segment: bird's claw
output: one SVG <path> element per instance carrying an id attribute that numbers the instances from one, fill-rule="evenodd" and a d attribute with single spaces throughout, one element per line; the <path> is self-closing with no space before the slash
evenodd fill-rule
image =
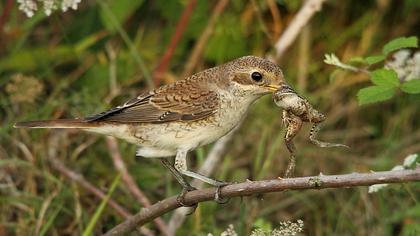
<path id="1" fill-rule="evenodd" d="M 191 212 L 190 212 L 186 215 L 190 215 L 193 214 L 198 206 L 198 204 L 197 203 L 189 205 L 185 203 L 185 196 L 188 192 L 192 191 L 197 190 L 197 189 L 191 186 L 185 186 L 182 190 L 182 192 L 178 195 L 176 199 L 179 204 L 184 207 L 188 207 L 192 208 Z"/>
<path id="2" fill-rule="evenodd" d="M 221 182 L 221 181 L 217 184 L 217 188 L 215 194 L 214 201 L 218 203 L 219 204 L 225 204 L 229 202 L 230 198 L 223 198 L 221 195 L 221 188 L 228 185 L 233 184 L 229 182 Z"/>

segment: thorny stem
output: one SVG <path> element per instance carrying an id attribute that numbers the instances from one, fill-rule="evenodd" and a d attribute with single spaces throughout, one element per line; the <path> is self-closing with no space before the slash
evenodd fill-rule
<path id="1" fill-rule="evenodd" d="M 355 173 L 340 175 L 324 175 L 305 177 L 292 178 L 284 179 L 280 178 L 276 179 L 251 182 L 251 181 L 226 186 L 221 189 L 221 194 L 225 197 L 229 198 L 257 194 L 289 190 L 322 189 L 329 188 L 344 188 L 360 186 L 367 186 L 375 184 L 388 183 L 401 183 L 413 181 L 420 181 L 420 168 L 412 170 L 390 171 L 367 173 Z M 157 203 L 148 208 L 143 209 L 138 213 L 124 222 L 118 225 L 106 233 L 105 236 L 116 235 L 123 235 L 131 232 L 134 228 L 145 224 L 155 218 L 171 211 L 181 206 L 174 196 Z M 216 188 L 208 188 L 189 192 L 185 196 L 185 204 L 194 204 L 214 199 Z"/>

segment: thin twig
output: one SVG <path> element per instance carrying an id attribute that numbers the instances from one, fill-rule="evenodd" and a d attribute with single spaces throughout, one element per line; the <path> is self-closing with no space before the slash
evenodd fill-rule
<path id="1" fill-rule="evenodd" d="M 414 181 L 420 181 L 420 168 L 413 170 L 390 171 L 367 173 L 356 173 L 340 175 L 324 175 L 283 179 L 282 178 L 252 182 L 252 181 L 229 185 L 221 189 L 221 196 L 229 198 L 257 194 L 290 190 L 320 189 L 331 188 L 345 188 L 359 186 L 366 186 L 383 183 L 400 183 Z M 124 222 L 118 225 L 106 233 L 105 236 L 116 235 L 123 235 L 129 233 L 137 226 L 141 226 L 155 218 L 182 206 L 176 199 L 176 196 L 173 196 L 157 203 L 146 209 L 142 210 L 138 213 Z M 185 195 L 185 204 L 190 205 L 205 201 L 213 200 L 216 192 L 216 188 L 206 188 L 208 189 L 197 190 L 189 192 Z"/>
<path id="2" fill-rule="evenodd" d="M 277 60 L 281 59 L 285 52 L 295 40 L 297 36 L 304 26 L 306 25 L 316 12 L 320 10 L 322 5 L 326 0 L 307 0 L 289 25 L 276 43 L 275 46 L 276 51 L 275 58 Z"/>
<path id="3" fill-rule="evenodd" d="M 177 24 L 174 34 L 173 34 L 167 49 L 160 62 L 155 70 L 153 74 L 154 82 L 156 86 L 160 85 L 163 75 L 167 69 L 170 59 L 171 59 L 179 41 L 184 33 L 190 19 L 192 13 L 196 5 L 197 1 L 195 0 L 190 0 L 182 13 L 180 18 Z"/>
<path id="4" fill-rule="evenodd" d="M 184 78 L 190 76 L 193 72 L 194 68 L 195 68 L 204 49 L 210 37 L 213 33 L 216 24 L 220 16 L 226 7 L 229 1 L 230 0 L 219 0 L 215 7 L 214 8 L 212 14 L 208 23 L 205 29 L 197 41 L 191 54 L 185 66 L 185 68 L 182 74 L 181 78 Z"/>
<path id="5" fill-rule="evenodd" d="M 106 140 L 109 151 L 114 163 L 115 168 L 120 172 L 123 181 L 131 193 L 143 207 L 150 207 L 151 203 L 147 197 L 135 182 L 133 178 L 129 173 L 119 151 L 116 139 L 112 137 L 107 137 Z M 157 227 L 163 235 L 173 235 L 169 231 L 168 227 L 162 219 L 159 217 L 153 220 Z"/>

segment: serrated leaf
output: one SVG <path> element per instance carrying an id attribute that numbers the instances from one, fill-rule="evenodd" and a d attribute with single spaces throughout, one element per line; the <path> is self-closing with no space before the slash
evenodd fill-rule
<path id="1" fill-rule="evenodd" d="M 385 56 L 383 55 L 377 55 L 375 56 L 370 56 L 365 58 L 364 61 L 370 65 L 372 65 L 380 62 L 384 60 L 385 58 Z"/>
<path id="2" fill-rule="evenodd" d="M 401 90 L 405 92 L 405 93 L 414 94 L 420 93 L 420 79 L 416 79 L 405 82 L 400 86 Z"/>
<path id="3" fill-rule="evenodd" d="M 418 41 L 417 37 L 413 36 L 409 37 L 403 37 L 397 38 L 387 43 L 383 48 L 383 53 L 384 55 L 388 55 L 390 52 L 403 48 L 417 48 L 418 46 Z"/>
<path id="4" fill-rule="evenodd" d="M 393 87 L 379 86 L 371 86 L 359 90 L 358 94 L 357 94 L 359 105 L 363 105 L 387 100 L 393 97 L 395 93 L 395 88 Z"/>
<path id="5" fill-rule="evenodd" d="M 371 79 L 374 84 L 379 86 L 396 87 L 400 85 L 400 80 L 399 82 L 398 76 L 394 70 L 388 69 L 376 69 L 378 70 L 373 71 L 371 75 Z"/>

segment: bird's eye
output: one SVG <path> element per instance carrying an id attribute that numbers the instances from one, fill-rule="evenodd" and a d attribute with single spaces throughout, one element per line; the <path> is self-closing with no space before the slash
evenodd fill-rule
<path id="1" fill-rule="evenodd" d="M 251 75 L 252 80 L 257 81 L 255 82 L 260 82 L 262 80 L 263 76 L 262 77 L 261 73 L 257 72 L 253 72 Z"/>

